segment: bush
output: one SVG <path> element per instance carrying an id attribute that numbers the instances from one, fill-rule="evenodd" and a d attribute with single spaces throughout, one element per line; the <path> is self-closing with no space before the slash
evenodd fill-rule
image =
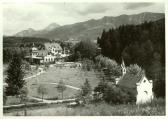
<path id="1" fill-rule="evenodd" d="M 82 69 L 85 71 L 92 71 L 90 70 L 94 69 L 94 62 L 91 60 L 87 59 L 83 59 L 82 64 Z"/>
<path id="2" fill-rule="evenodd" d="M 107 68 L 109 70 L 110 74 L 110 75 L 115 76 L 121 76 L 122 72 L 121 73 L 121 68 L 117 63 L 116 61 L 111 59 L 107 57 L 105 57 L 101 55 L 100 55 L 96 57 L 95 60 L 97 68 Z"/>
<path id="3" fill-rule="evenodd" d="M 108 86 L 105 90 L 103 97 L 105 101 L 111 104 L 123 104 L 133 102 L 131 101 L 135 100 L 131 93 L 130 92 L 119 87 L 113 86 Z"/>

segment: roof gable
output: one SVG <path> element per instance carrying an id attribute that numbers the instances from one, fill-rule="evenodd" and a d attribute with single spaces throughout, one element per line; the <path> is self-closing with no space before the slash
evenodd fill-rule
<path id="1" fill-rule="evenodd" d="M 39 50 L 38 52 L 38 56 L 42 56 L 40 57 L 45 56 L 49 53 L 48 52 L 47 50 Z"/>
<path id="2" fill-rule="evenodd" d="M 45 43 L 45 45 L 44 43 L 45 47 L 47 50 L 51 48 L 52 47 L 53 47 L 57 50 L 62 50 L 62 47 L 57 43 Z"/>
<path id="3" fill-rule="evenodd" d="M 143 79 L 144 75 L 145 77 L 144 71 L 139 72 L 137 75 L 135 75 L 127 73 L 122 77 L 121 78 L 118 83 L 118 85 L 129 88 L 136 88 L 136 83 L 140 83 Z"/>

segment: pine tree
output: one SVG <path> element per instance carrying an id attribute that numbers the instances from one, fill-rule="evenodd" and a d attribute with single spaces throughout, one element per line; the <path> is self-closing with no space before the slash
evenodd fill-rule
<path id="1" fill-rule="evenodd" d="M 10 96 L 19 95 L 20 90 L 22 89 L 25 84 L 25 80 L 23 80 L 24 76 L 24 72 L 22 66 L 22 60 L 20 56 L 16 53 L 13 56 L 13 57 L 11 61 L 7 70 L 7 76 L 6 80 L 5 80 L 8 86 L 6 88 L 6 95 L 12 95 Z"/>
<path id="2" fill-rule="evenodd" d="M 82 96 L 87 96 L 90 92 L 91 94 L 91 87 L 89 82 L 88 79 L 86 79 L 83 86 L 82 87 Z"/>

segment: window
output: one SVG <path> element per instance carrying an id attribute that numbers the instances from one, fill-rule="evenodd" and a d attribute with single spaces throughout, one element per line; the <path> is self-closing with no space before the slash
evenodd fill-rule
<path id="1" fill-rule="evenodd" d="M 149 94 L 147 93 L 149 92 L 145 91 L 144 90 L 145 94 Z"/>

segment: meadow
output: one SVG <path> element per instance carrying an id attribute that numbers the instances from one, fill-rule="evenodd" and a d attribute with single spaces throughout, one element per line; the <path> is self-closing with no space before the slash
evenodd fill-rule
<path id="1" fill-rule="evenodd" d="M 157 99 L 150 103 L 143 105 L 138 106 L 138 105 L 133 104 L 129 104 L 111 105 L 104 102 L 97 103 L 93 104 L 89 104 L 82 107 L 78 106 L 80 107 L 69 108 L 65 105 L 67 104 L 57 105 L 53 105 L 45 107 L 37 108 L 32 108 L 27 110 L 28 117 L 29 116 L 156 116 L 154 115 L 160 116 L 164 116 L 165 114 L 165 101 L 162 99 Z M 8 113 L 4 113 L 4 115 L 8 116 L 12 115 L 11 116 L 15 115 L 16 116 L 20 116 L 24 114 L 23 111 L 23 110 L 11 111 Z"/>
<path id="2" fill-rule="evenodd" d="M 27 80 L 27 86 L 29 91 L 28 95 L 31 96 L 40 98 L 41 96 L 37 93 L 37 89 L 41 83 L 42 83 L 47 90 L 47 94 L 44 95 L 44 99 L 54 99 L 58 98 L 59 99 L 61 98 L 61 94 L 57 91 L 57 85 L 53 84 L 49 84 L 52 83 L 59 83 L 60 79 L 61 80 L 67 85 L 73 86 L 78 88 L 82 88 L 81 87 L 85 81 L 86 77 L 88 79 L 93 90 L 98 83 L 99 82 L 98 75 L 95 71 L 84 71 L 78 68 L 69 68 L 67 67 L 65 68 L 51 67 L 47 69 L 46 72 L 38 76 Z M 67 87 L 65 91 L 64 92 L 64 98 L 71 98 L 76 96 L 79 92 L 80 91 L 72 88 Z"/>

